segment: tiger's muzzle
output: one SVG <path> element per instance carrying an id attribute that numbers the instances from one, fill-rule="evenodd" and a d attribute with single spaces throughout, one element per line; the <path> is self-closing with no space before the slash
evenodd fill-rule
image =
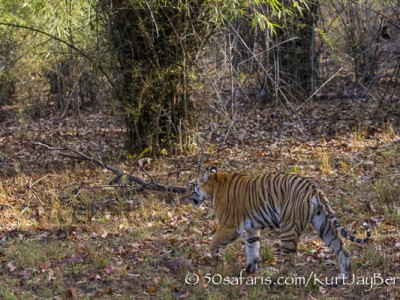
<path id="1" fill-rule="evenodd" d="M 190 196 L 189 199 L 189 203 L 193 205 L 193 206 L 200 207 L 202 203 L 205 200 L 201 199 L 201 198 L 199 194 L 194 191 L 193 191 Z"/>

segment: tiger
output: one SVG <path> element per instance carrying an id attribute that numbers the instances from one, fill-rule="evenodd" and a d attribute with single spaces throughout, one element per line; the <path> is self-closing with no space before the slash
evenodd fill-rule
<path id="1" fill-rule="evenodd" d="M 284 274 L 290 271 L 295 265 L 295 257 L 300 236 L 308 223 L 312 224 L 323 241 L 337 258 L 340 269 L 340 275 L 343 279 L 350 277 L 350 255 L 339 236 L 339 232 L 346 239 L 359 244 L 368 243 L 372 234 L 369 226 L 366 222 L 362 223 L 366 233 L 366 237 L 362 239 L 353 236 L 341 225 L 335 215 L 325 194 L 311 179 L 293 174 L 269 174 L 253 177 L 242 174 L 218 172 L 215 167 L 206 170 L 204 177 L 189 182 L 189 203 L 199 208 L 204 201 L 210 199 L 219 225 L 211 241 L 209 248 L 212 258 L 219 260 L 223 259 L 219 251 L 237 239 L 244 231 L 246 256 L 246 270 L 248 274 L 254 273 L 260 262 L 260 230 L 267 228 L 274 229 L 278 228 L 280 232 L 282 267 L 280 271 Z"/>

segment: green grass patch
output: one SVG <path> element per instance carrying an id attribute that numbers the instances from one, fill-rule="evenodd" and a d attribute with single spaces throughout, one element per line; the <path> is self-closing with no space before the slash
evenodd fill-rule
<path id="1" fill-rule="evenodd" d="M 17 268 L 25 269 L 26 268 L 35 268 L 50 261 L 58 261 L 64 258 L 73 253 L 73 251 L 67 243 L 59 242 L 49 242 L 49 243 L 33 240 L 35 241 L 25 240 L 16 240 L 11 244 L 4 248 L 4 253 L 5 257 L 12 261 Z"/>
<path id="2" fill-rule="evenodd" d="M 6 286 L 1 283 L 0 284 L 0 299 L 7 300 L 16 300 L 18 299 Z"/>

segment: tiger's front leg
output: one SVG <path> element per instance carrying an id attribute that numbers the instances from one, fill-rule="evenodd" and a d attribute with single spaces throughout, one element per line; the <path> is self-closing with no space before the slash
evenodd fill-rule
<path id="1" fill-rule="evenodd" d="M 228 227 L 222 227 L 220 226 L 214 235 L 211 242 L 210 246 L 210 250 L 211 256 L 215 259 L 222 259 L 222 257 L 220 254 L 220 250 L 230 243 L 234 241 L 238 238 L 239 234 L 237 232 L 236 228 Z"/>
<path id="2" fill-rule="evenodd" d="M 257 265 L 260 261 L 259 255 L 260 245 L 260 230 L 259 230 L 253 229 L 255 230 L 246 230 L 245 232 L 246 246 L 246 257 L 247 255 L 246 271 L 249 273 L 253 273 L 257 270 Z"/>

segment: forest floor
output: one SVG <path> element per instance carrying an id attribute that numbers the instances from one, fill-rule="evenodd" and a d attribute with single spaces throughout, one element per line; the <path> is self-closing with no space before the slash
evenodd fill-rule
<path id="1" fill-rule="evenodd" d="M 91 163 L 60 156 L 58 151 L 48 150 L 36 143 L 45 143 L 54 147 L 71 147 L 103 161 L 125 172 L 150 180 L 139 166 L 137 157 L 128 154 L 123 150 L 124 128 L 112 108 L 106 105 L 70 113 L 62 118 L 50 110 L 35 110 L 34 118 L 26 115 L 30 108 L 2 107 L 0 115 L 0 299 L 277 299 L 400 299 L 400 111 L 393 112 L 383 121 L 374 114 L 381 105 L 370 100 L 330 100 L 310 101 L 295 114 L 289 109 L 270 106 L 254 106 L 238 111 L 234 118 L 208 120 L 198 127 L 205 140 L 205 154 L 204 167 L 216 166 L 221 170 L 257 175 L 269 172 L 295 173 L 313 178 L 324 189 L 341 222 L 350 232 L 363 237 L 362 221 L 368 221 L 372 230 L 372 239 L 366 246 L 344 242 L 352 255 L 352 267 L 355 277 L 342 286 L 323 285 L 340 272 L 336 261 L 311 227 L 302 234 L 297 256 L 297 267 L 282 281 L 270 284 L 269 279 L 280 263 L 278 232 L 265 230 L 261 239 L 261 268 L 248 278 L 241 271 L 245 266 L 245 251 L 242 241 L 236 241 L 224 250 L 225 263 L 217 263 L 209 259 L 208 246 L 217 225 L 209 206 L 199 209 L 189 206 L 185 195 L 160 192 L 139 191 L 127 185 L 109 186 L 114 174 Z M 196 177 L 198 148 L 186 156 L 168 156 L 155 158 L 143 167 L 154 181 L 168 185 L 187 186 L 188 181 Z M 398 111 L 400 103 L 392 103 Z"/>

